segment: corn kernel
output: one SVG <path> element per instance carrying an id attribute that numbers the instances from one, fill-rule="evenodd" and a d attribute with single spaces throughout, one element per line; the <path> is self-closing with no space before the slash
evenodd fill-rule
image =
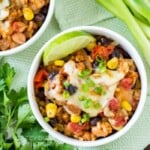
<path id="1" fill-rule="evenodd" d="M 87 50 L 92 51 L 95 46 L 96 46 L 96 42 L 92 42 L 90 43 L 86 46 Z"/>
<path id="2" fill-rule="evenodd" d="M 53 103 L 50 103 L 46 105 L 46 113 L 48 118 L 54 118 L 56 114 L 57 110 L 57 105 Z"/>
<path id="3" fill-rule="evenodd" d="M 71 116 L 71 122 L 77 123 L 80 122 L 81 118 L 81 116 L 73 114 Z"/>
<path id="4" fill-rule="evenodd" d="M 64 65 L 64 61 L 62 60 L 56 60 L 55 62 L 54 60 L 54 64 L 57 66 L 61 66 L 60 67 Z"/>
<path id="5" fill-rule="evenodd" d="M 131 105 L 127 100 L 123 100 L 121 104 L 122 108 L 123 108 L 128 111 L 131 111 L 132 110 L 132 106 Z"/>
<path id="6" fill-rule="evenodd" d="M 118 58 L 115 57 L 111 59 L 107 62 L 107 67 L 110 69 L 116 69 L 118 66 Z"/>
<path id="7" fill-rule="evenodd" d="M 23 8 L 23 14 L 25 19 L 28 20 L 32 20 L 34 18 L 34 14 L 32 10 L 33 9 L 27 8 Z"/>
<path id="8" fill-rule="evenodd" d="M 48 81 L 44 83 L 44 90 L 47 91 L 49 90 L 50 86 L 50 85 Z"/>

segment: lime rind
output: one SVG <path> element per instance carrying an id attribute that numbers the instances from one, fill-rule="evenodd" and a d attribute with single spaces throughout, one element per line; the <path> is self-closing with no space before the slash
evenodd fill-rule
<path id="1" fill-rule="evenodd" d="M 74 31 L 62 35 L 55 39 L 51 42 L 48 45 L 44 50 L 43 57 L 43 59 L 44 65 L 48 65 L 48 63 L 57 59 L 63 58 L 72 53 L 87 46 L 89 43 L 94 42 L 97 40 L 90 34 L 86 32 L 82 31 Z"/>

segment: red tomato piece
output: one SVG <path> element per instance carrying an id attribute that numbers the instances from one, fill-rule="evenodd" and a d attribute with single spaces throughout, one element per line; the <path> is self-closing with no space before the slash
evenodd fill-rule
<path id="1" fill-rule="evenodd" d="M 109 55 L 113 52 L 114 48 L 112 45 L 107 46 L 107 47 L 99 45 L 93 48 L 95 49 L 92 50 L 92 54 L 91 55 L 93 59 L 94 59 L 98 56 L 102 58 L 108 58 Z"/>
<path id="2" fill-rule="evenodd" d="M 115 98 L 111 99 L 109 102 L 109 106 L 110 110 L 115 111 L 117 111 L 119 109 L 120 105 L 119 101 Z"/>
<path id="3" fill-rule="evenodd" d="M 132 88 L 132 84 L 133 82 L 132 78 L 127 77 L 123 79 L 122 79 L 119 84 L 121 86 L 126 89 L 131 89 Z"/>
<path id="4" fill-rule="evenodd" d="M 48 74 L 46 70 L 44 69 L 40 69 L 42 70 L 39 70 L 34 79 L 34 82 L 35 88 L 39 88 L 42 87 L 43 83 L 43 82 L 48 76 Z"/>
<path id="5" fill-rule="evenodd" d="M 115 124 L 116 127 L 124 126 L 126 122 L 125 116 L 117 116 L 115 119 L 116 123 Z"/>
<path id="6" fill-rule="evenodd" d="M 70 122 L 67 126 L 68 130 L 73 133 L 80 133 L 83 129 L 84 127 L 81 125 L 80 125 L 77 123 Z"/>

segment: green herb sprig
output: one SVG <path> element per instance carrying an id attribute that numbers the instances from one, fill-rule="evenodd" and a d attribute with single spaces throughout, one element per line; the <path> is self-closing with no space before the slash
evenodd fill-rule
<path id="1" fill-rule="evenodd" d="M 49 138 L 49 136 L 39 125 L 36 121 L 34 116 L 33 115 L 28 102 L 27 91 L 27 89 L 23 87 L 19 90 L 17 91 L 13 89 L 12 89 L 11 85 L 13 81 L 13 79 L 15 75 L 15 69 L 8 64 L 7 63 L 0 66 L 0 149 L 3 150 L 33 150 L 31 149 L 38 150 L 49 150 L 47 149 L 58 150 L 62 149 L 65 150 L 73 150 L 73 147 L 69 145 L 65 144 L 61 144 Z"/>

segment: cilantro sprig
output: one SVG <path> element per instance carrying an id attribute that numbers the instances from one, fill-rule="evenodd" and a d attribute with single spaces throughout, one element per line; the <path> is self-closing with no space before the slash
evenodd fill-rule
<path id="1" fill-rule="evenodd" d="M 49 138 L 49 134 L 44 131 L 43 130 L 36 121 L 33 115 L 28 102 L 27 91 L 28 90 L 24 87 L 20 88 L 21 89 L 17 91 L 13 89 L 12 89 L 11 85 L 13 81 L 13 79 L 15 75 L 15 69 L 12 67 L 7 63 L 6 63 L 0 66 L 0 149 L 3 150 L 11 150 L 9 149 L 18 150 L 45 150 L 49 149 L 58 150 L 62 149 L 65 150 L 74 150 L 72 149 L 74 148 L 69 145 L 65 144 L 61 144 Z"/>

